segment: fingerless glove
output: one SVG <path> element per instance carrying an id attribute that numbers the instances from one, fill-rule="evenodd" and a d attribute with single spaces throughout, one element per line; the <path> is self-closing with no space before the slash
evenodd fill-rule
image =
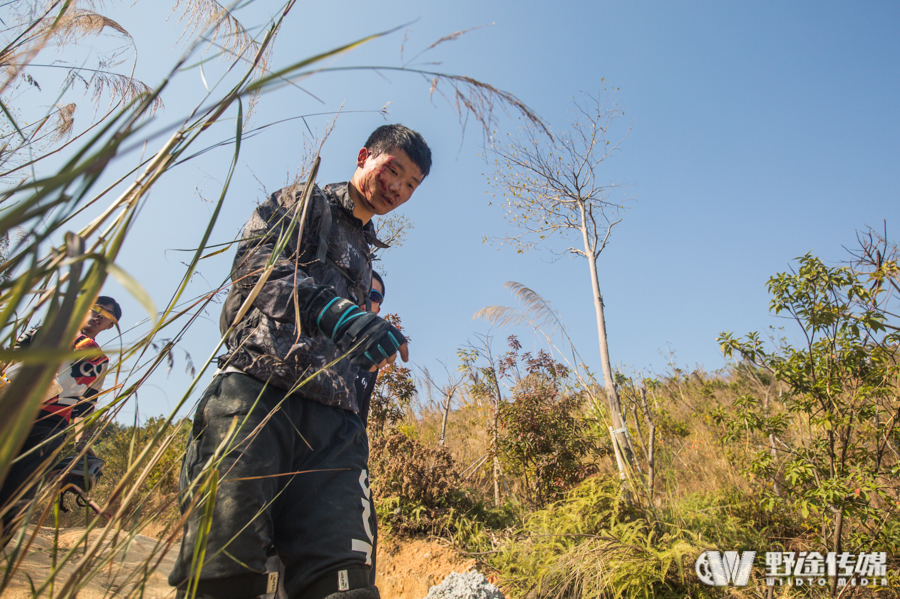
<path id="1" fill-rule="evenodd" d="M 363 311 L 351 301 L 341 298 L 335 298 L 328 303 L 317 319 L 317 325 L 322 333 L 332 339 L 342 354 L 349 354 L 351 362 L 362 369 L 367 370 L 396 353 L 407 340 L 397 328 L 373 313 Z"/>

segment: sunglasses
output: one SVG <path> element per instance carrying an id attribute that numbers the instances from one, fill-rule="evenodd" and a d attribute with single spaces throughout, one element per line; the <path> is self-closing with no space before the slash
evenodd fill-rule
<path id="1" fill-rule="evenodd" d="M 382 293 L 374 289 L 369 292 L 369 299 L 371 302 L 381 304 L 385 298 Z"/>

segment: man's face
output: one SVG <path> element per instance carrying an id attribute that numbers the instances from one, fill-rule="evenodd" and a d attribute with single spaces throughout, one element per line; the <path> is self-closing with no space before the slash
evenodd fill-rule
<path id="1" fill-rule="evenodd" d="M 383 152 L 375 156 L 371 155 L 367 149 L 363 148 L 359 151 L 357 163 L 358 169 L 353 179 L 359 192 L 358 208 L 370 218 L 375 215 L 385 215 L 408 201 L 423 179 L 421 171 L 403 150 L 396 149 Z"/>
<path id="2" fill-rule="evenodd" d="M 115 322 L 112 316 L 112 307 L 108 306 L 97 305 L 89 312 L 84 322 L 81 333 L 93 339 L 98 334 L 113 327 Z"/>

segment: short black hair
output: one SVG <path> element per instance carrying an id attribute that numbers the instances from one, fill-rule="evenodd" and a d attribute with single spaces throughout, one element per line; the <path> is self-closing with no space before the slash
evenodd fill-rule
<path id="1" fill-rule="evenodd" d="M 382 295 L 384 298 L 385 292 L 385 287 L 384 282 L 382 278 L 379 274 L 379 273 L 373 270 L 372 273 L 372 279 L 377 281 L 381 284 L 382 288 Z"/>
<path id="2" fill-rule="evenodd" d="M 403 150 L 422 172 L 423 178 L 428 176 L 432 163 L 431 151 L 424 139 L 420 134 L 400 124 L 382 125 L 373 131 L 366 142 L 365 147 L 373 157 L 394 149 Z"/>
<path id="3" fill-rule="evenodd" d="M 117 320 L 121 319 L 122 314 L 122 310 L 119 304 L 113 298 L 106 296 L 100 296 L 96 299 L 95 304 L 98 305 L 111 308 L 111 311 Z"/>

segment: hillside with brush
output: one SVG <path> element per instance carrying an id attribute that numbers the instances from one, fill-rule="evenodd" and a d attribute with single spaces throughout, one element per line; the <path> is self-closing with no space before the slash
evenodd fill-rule
<path id="1" fill-rule="evenodd" d="M 764 565 L 757 562 L 749 586 L 724 590 L 701 583 L 694 566 L 703 551 L 887 553 L 887 587 L 840 589 L 844 596 L 891 596 L 897 577 L 900 542 L 898 479 L 898 380 L 896 318 L 882 301 L 898 283 L 895 247 L 881 245 L 882 264 L 830 267 L 807 255 L 793 272 L 772 277 L 773 306 L 792 314 L 809 334 L 810 344 L 794 348 L 783 341 L 722 334 L 722 348 L 737 358 L 732 366 L 718 372 L 677 368 L 658 375 L 616 373 L 616 381 L 628 428 L 628 446 L 616 446 L 600 389 L 585 372 L 546 352 L 528 353 L 514 335 L 507 339 L 504 353 L 491 353 L 492 337 L 483 338 L 484 346 L 460 351 L 460 370 L 444 385 L 396 367 L 381 374 L 370 417 L 371 477 L 379 520 L 381 579 L 398 596 L 417 579 L 436 584 L 454 568 L 484 572 L 511 597 L 756 597 L 772 591 L 776 597 L 827 596 L 831 590 L 766 586 Z M 180 536 L 176 481 L 189 420 L 171 423 L 156 417 L 137 427 L 110 423 L 95 441 L 95 451 L 108 460 L 105 474 L 91 495 L 98 503 L 120 511 L 123 530 L 110 529 L 100 551 L 87 558 L 85 582 L 120 564 L 108 548 L 150 545 L 142 567 L 165 567 Z M 54 541 L 56 554 L 95 542 L 97 529 L 83 540 L 70 531 L 103 524 L 70 500 L 70 511 L 34 514 L 33 524 L 68 532 Z M 124 502 L 113 493 L 138 454 L 159 447 L 140 487 Z M 437 545 L 427 550 L 424 539 L 443 541 L 455 557 L 438 559 Z M 48 555 L 53 545 L 44 531 L 33 547 Z M 828 318 L 805 319 L 811 305 Z M 414 570 L 404 583 L 390 578 Z"/>
<path id="2" fill-rule="evenodd" d="M 306 3 L 288 0 L 134 2 L 11 0 L 0 4 L 0 459 L 2 538 L 0 598 L 163 599 L 175 596 L 167 580 L 185 538 L 183 583 L 190 598 L 217 556 L 269 590 L 282 556 L 294 575 L 314 559 L 270 534 L 251 543 L 256 567 L 228 553 L 229 543 L 276 511 L 277 495 L 256 511 L 231 500 L 236 516 L 216 520 L 226 484 L 271 479 L 312 489 L 342 534 L 349 518 L 367 534 L 349 542 L 357 568 L 336 571 L 341 592 L 367 590 L 372 556 L 384 599 L 423 599 L 452 573 L 480 574 L 510 599 L 859 599 L 900 597 L 900 251 L 886 220 L 897 206 L 897 5 L 819 5 L 567 3 Z M 352 509 L 337 509 L 310 475 L 352 469 L 297 466 L 299 451 L 260 476 L 261 459 L 240 461 L 267 425 L 297 406 L 312 406 L 353 429 Z M 242 414 L 221 400 L 221 441 L 200 451 L 209 389 L 231 376 L 263 388 Z M 387 123 L 420 152 L 365 141 Z M 335 433 L 313 448 L 292 420 L 281 433 L 313 452 L 345 440 Z M 288 539 L 325 546 L 324 518 Z M 336 573 L 293 577 L 296 596 Z M 306 500 L 286 501 L 289 526 L 311 511 Z M 242 529 L 220 547 L 208 542 L 225 521 Z M 268 392 L 281 395 L 262 415 L 253 412 Z"/>

